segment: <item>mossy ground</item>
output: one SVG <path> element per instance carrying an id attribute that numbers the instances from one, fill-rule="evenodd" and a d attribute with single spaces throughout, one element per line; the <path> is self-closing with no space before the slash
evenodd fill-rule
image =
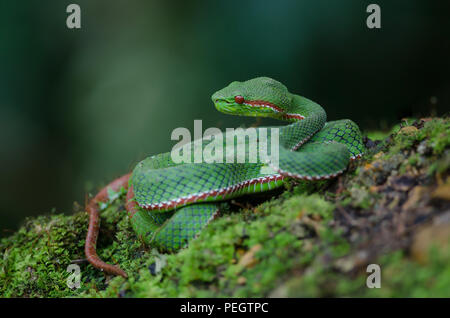
<path id="1" fill-rule="evenodd" d="M 102 224 L 98 246 L 99 256 L 107 262 L 119 264 L 129 275 L 128 279 L 109 276 L 97 270 L 85 261 L 83 248 L 88 219 L 86 212 L 80 211 L 72 215 L 50 214 L 27 220 L 16 233 L 0 241 L 0 296 L 5 297 L 297 297 L 334 296 L 405 297 L 450 296 L 450 136 L 450 120 L 445 118 L 406 121 L 388 133 L 368 132 L 368 151 L 363 159 L 353 163 L 346 174 L 335 180 L 320 182 L 286 182 L 286 190 L 267 198 L 242 198 L 215 220 L 188 247 L 176 254 L 161 254 L 141 244 L 132 231 L 121 200 L 109 205 L 102 213 Z M 366 288 L 367 264 L 379 264 L 381 268 L 381 288 L 372 289 Z M 69 264 L 79 264 L 81 271 L 81 288 L 69 289 L 67 280 L 72 274 L 66 270 Z"/>

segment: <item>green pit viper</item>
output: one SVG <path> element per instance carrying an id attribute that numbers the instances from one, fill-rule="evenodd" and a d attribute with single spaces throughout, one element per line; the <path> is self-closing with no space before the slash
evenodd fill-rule
<path id="1" fill-rule="evenodd" d="M 241 196 L 271 190 L 282 186 L 284 178 L 315 180 L 332 178 L 342 173 L 346 168 L 350 160 L 361 157 L 365 149 L 359 127 L 350 119 L 326 122 L 326 113 L 320 105 L 304 97 L 290 93 L 286 87 L 278 81 L 265 77 L 260 77 L 242 82 L 235 82 L 211 95 L 216 108 L 223 113 L 244 116 L 269 117 L 289 122 L 289 124 L 279 127 L 278 134 L 279 142 L 277 163 L 262 160 L 259 155 L 256 162 L 208 163 L 174 163 L 170 152 L 150 157 L 138 163 L 133 172 L 115 180 L 100 191 L 87 205 L 87 210 L 90 216 L 85 248 L 86 257 L 93 266 L 108 273 L 127 277 L 126 273 L 117 266 L 104 263 L 96 254 L 96 245 L 99 229 L 99 204 L 109 200 L 109 191 L 127 190 L 125 206 L 132 226 L 137 235 L 143 242 L 166 252 L 173 252 L 187 245 L 188 241 L 196 237 L 205 226 L 218 215 L 220 203 Z M 202 145 L 207 146 L 212 140 L 203 139 Z M 193 142 L 183 149 L 194 149 Z"/>

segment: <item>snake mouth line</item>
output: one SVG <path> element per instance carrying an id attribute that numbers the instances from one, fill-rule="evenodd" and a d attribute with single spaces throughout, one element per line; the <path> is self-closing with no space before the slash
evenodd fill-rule
<path id="1" fill-rule="evenodd" d="M 188 204 L 197 202 L 200 200 L 205 200 L 212 197 L 216 198 L 220 196 L 222 197 L 221 200 L 227 195 L 234 193 L 247 187 L 254 186 L 255 191 L 258 184 L 262 190 L 263 185 L 268 184 L 269 190 L 271 189 L 270 182 L 283 180 L 285 176 L 278 174 L 268 176 L 256 178 L 244 181 L 240 183 L 227 187 L 203 192 L 197 193 L 187 196 L 176 199 L 171 200 L 158 203 L 140 205 L 140 207 L 146 210 L 151 211 L 165 211 L 170 210 L 187 205 Z"/>

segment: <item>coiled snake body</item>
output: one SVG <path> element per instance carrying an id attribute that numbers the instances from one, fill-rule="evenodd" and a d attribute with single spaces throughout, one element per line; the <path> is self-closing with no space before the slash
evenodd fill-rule
<path id="1" fill-rule="evenodd" d="M 134 230 L 143 241 L 164 251 L 175 251 L 184 246 L 193 238 L 217 215 L 220 202 L 243 195 L 270 190 L 282 186 L 284 177 L 312 180 L 333 178 L 345 170 L 350 160 L 358 158 L 363 154 L 364 146 L 359 128 L 352 120 L 343 120 L 326 122 L 326 114 L 322 107 L 309 99 L 290 93 L 284 85 L 268 77 L 261 77 L 243 82 L 233 82 L 228 86 L 212 95 L 212 100 L 218 110 L 222 112 L 235 115 L 269 117 L 290 122 L 288 125 L 279 127 L 278 161 L 274 162 L 270 157 L 266 162 L 259 155 L 256 161 L 228 162 L 224 150 L 222 162 L 200 163 L 176 163 L 172 160 L 171 153 L 164 153 L 145 159 L 136 166 L 133 172 L 115 180 L 97 194 L 86 207 L 91 217 L 85 246 L 86 257 L 92 265 L 109 273 L 126 277 L 126 273 L 118 267 L 104 262 L 96 255 L 96 244 L 99 227 L 99 211 L 98 204 L 108 200 L 108 190 L 117 191 L 122 187 L 127 189 L 126 207 Z M 194 150 L 194 142 L 180 151 Z M 207 146 L 213 141 L 204 139 L 201 146 Z M 267 149 L 271 149 L 270 129 L 269 133 Z M 246 159 L 249 152 L 249 147 L 246 147 Z M 262 137 L 258 131 L 257 142 Z"/>

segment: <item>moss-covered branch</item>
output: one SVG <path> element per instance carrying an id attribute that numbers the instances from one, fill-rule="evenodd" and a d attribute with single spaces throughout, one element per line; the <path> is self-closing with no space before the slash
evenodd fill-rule
<path id="1" fill-rule="evenodd" d="M 214 221 L 185 249 L 169 256 L 143 246 L 132 231 L 121 200 L 109 206 L 102 214 L 102 225 L 98 247 L 100 257 L 106 261 L 118 264 L 130 274 L 129 279 L 109 276 L 95 269 L 85 261 L 83 250 L 88 218 L 83 211 L 70 215 L 54 214 L 26 220 L 23 226 L 14 234 L 0 241 L 0 294 L 4 297 L 197 297 L 236 296 L 241 297 L 264 296 L 287 297 L 312 296 L 450 296 L 450 176 L 450 119 L 435 118 L 413 121 L 405 121 L 383 137 L 379 132 L 367 133 L 370 138 L 379 137 L 380 141 L 367 140 L 368 151 L 363 159 L 353 163 L 347 173 L 335 180 L 320 182 L 286 182 L 286 190 L 267 198 L 244 198 L 233 204 L 233 208 Z M 366 266 L 371 263 L 380 264 L 382 272 L 382 289 L 368 289 L 366 285 Z M 69 289 L 66 279 L 72 274 L 65 269 L 72 263 L 79 264 L 81 271 L 81 288 Z"/>

